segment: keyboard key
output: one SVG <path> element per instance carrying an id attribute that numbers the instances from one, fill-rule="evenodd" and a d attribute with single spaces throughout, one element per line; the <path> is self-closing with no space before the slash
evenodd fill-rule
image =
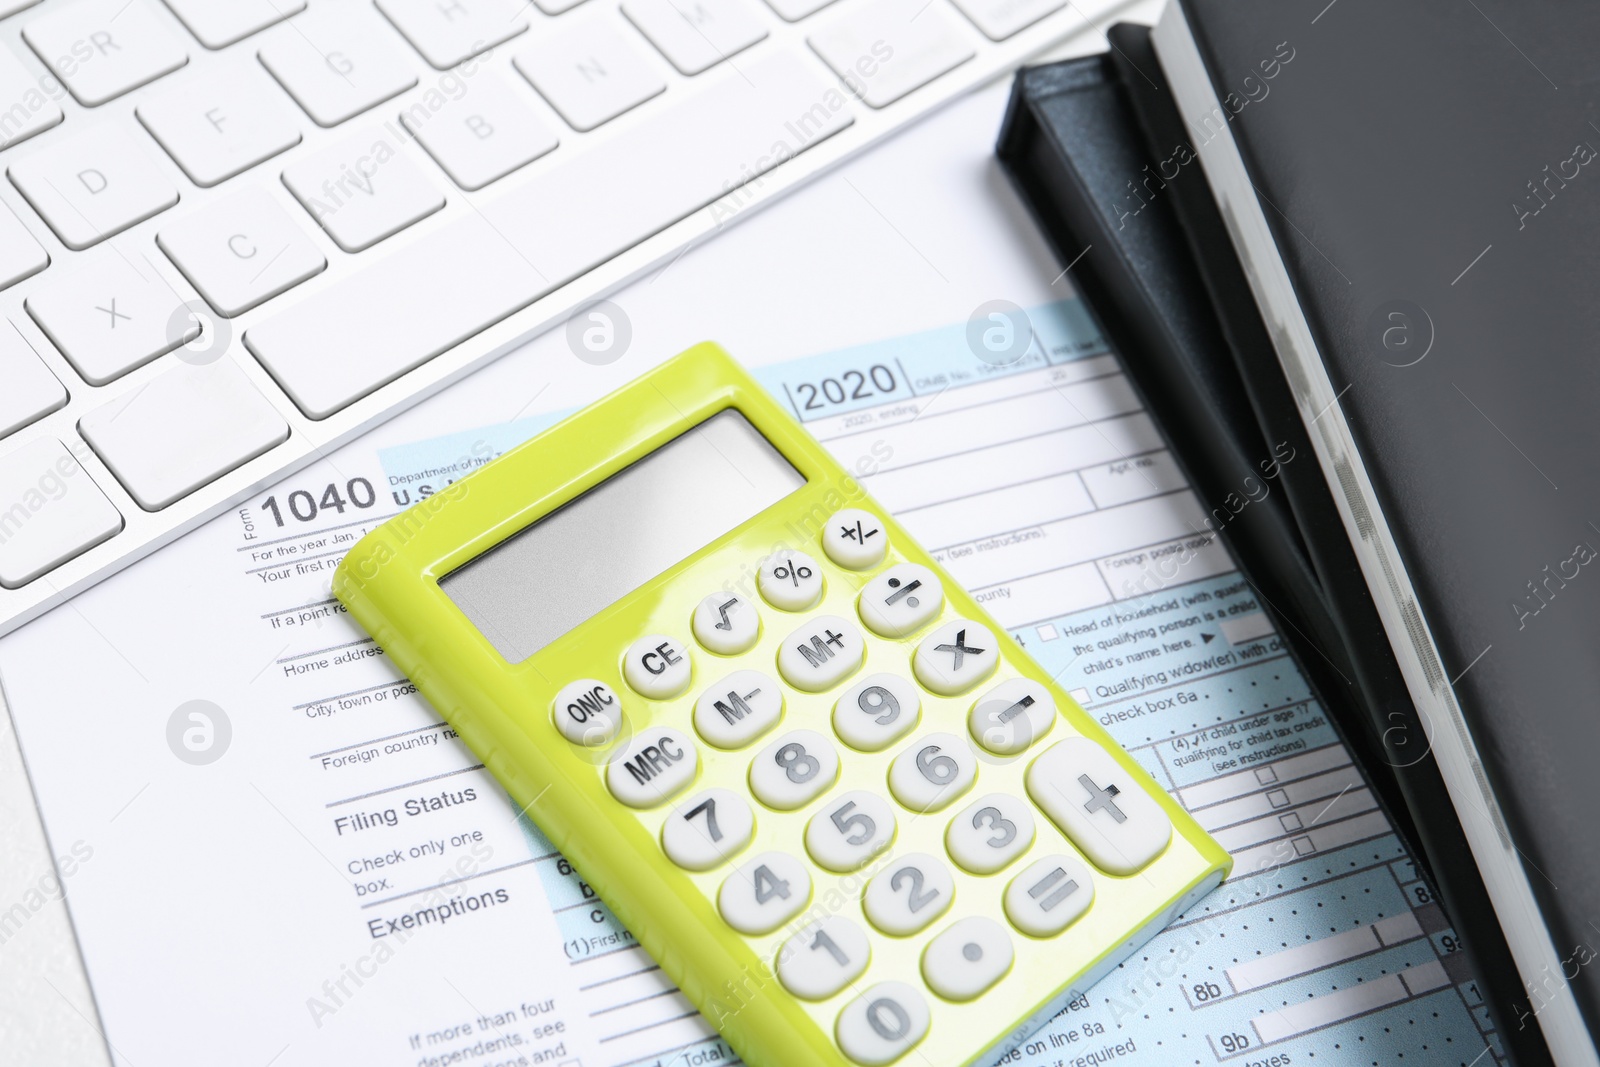
<path id="1" fill-rule="evenodd" d="M 707 596 L 696 608 L 692 616 L 692 630 L 697 641 L 710 651 L 724 655 L 735 655 L 746 651 L 755 644 L 760 632 L 760 620 L 758 611 L 747 599 L 737 594 L 718 592 Z"/>
<path id="2" fill-rule="evenodd" d="M 698 754 L 692 740 L 680 731 L 664 727 L 654 727 L 639 734 L 606 767 L 606 779 L 609 790 L 616 799 L 633 808 L 649 808 L 668 800 L 688 786 L 695 776 L 698 766 Z"/>
<path id="3" fill-rule="evenodd" d="M 668 635 L 655 634 L 642 637 L 634 641 L 624 655 L 624 678 L 634 690 L 651 699 L 668 700 L 680 694 L 688 687 L 691 676 L 691 654 L 683 643 Z"/>
<path id="4" fill-rule="evenodd" d="M 306 0 L 166 0 L 167 4 L 195 37 L 208 48 L 218 50 L 306 9 Z"/>
<path id="5" fill-rule="evenodd" d="M 938 811 L 952 803 L 971 788 L 977 773 L 977 762 L 965 740 L 949 733 L 935 733 L 920 738 L 898 755 L 891 766 L 888 779 L 891 792 L 898 802 L 912 811 L 923 813 Z"/>
<path id="6" fill-rule="evenodd" d="M 1026 868 L 1014 878 L 1005 891 L 1002 903 L 1008 918 L 1017 929 L 1033 937 L 1050 937 L 1062 931 L 1087 910 L 1094 898 L 1093 878 L 1087 866 L 1074 856 L 1055 854 L 1040 859 Z"/>
<path id="7" fill-rule="evenodd" d="M 974 704 L 969 714 L 968 725 L 972 737 L 987 750 L 997 755 L 1012 755 L 1022 752 L 1051 729 L 1057 717 L 1057 708 L 1047 688 L 1034 680 L 1019 678 L 1004 682 L 983 694 Z"/>
<path id="8" fill-rule="evenodd" d="M 1058 742 L 1030 764 L 1025 777 L 1027 793 L 1055 824 L 1098 868 L 1114 875 L 1130 875 L 1146 867 L 1164 851 L 1171 839 L 1172 824 L 1159 805 L 1103 747 L 1088 738 L 1072 737 Z"/>
<path id="9" fill-rule="evenodd" d="M 875 984 L 842 1010 L 835 1024 L 835 1038 L 845 1055 L 863 1067 L 882 1067 L 893 1062 L 923 1039 L 929 1028 L 931 1018 L 926 999 L 912 986 L 899 980 Z"/>
<path id="10" fill-rule="evenodd" d="M 936 629 L 919 644 L 913 659 L 913 669 L 919 682 L 933 692 L 948 696 L 962 693 L 988 678 L 996 669 L 999 659 L 999 638 L 983 624 L 970 619 L 955 619 Z"/>
<path id="11" fill-rule="evenodd" d="M 620 34 L 610 21 L 597 15 L 577 22 L 546 36 L 513 56 L 516 67 L 574 129 L 585 133 L 666 90 L 664 82 L 641 53 Z"/>
<path id="12" fill-rule="evenodd" d="M 63 112 L 44 90 L 42 81 L 29 73 L 19 60 L 4 48 L 0 48 L 0 152 L 60 123 L 63 119 Z"/>
<path id="13" fill-rule="evenodd" d="M 201 328 L 190 319 L 182 298 L 148 261 L 135 252 L 106 247 L 63 278 L 52 275 L 24 301 L 28 312 L 72 365 L 89 383 L 100 386 L 198 337 Z"/>
<path id="14" fill-rule="evenodd" d="M 379 36 L 369 18 L 357 17 L 358 8 L 327 4 L 294 23 L 296 32 L 281 34 L 265 42 L 259 52 L 260 60 L 318 126 L 332 127 L 416 85 L 417 76 L 401 52 Z"/>
<path id="15" fill-rule="evenodd" d="M 870 880 L 863 897 L 863 907 L 868 920 L 879 930 L 892 936 L 908 936 L 919 932 L 946 912 L 954 901 L 955 882 L 945 864 L 935 857 L 925 853 L 910 853 L 896 858 Z"/>
<path id="16" fill-rule="evenodd" d="M 837 873 L 846 873 L 859 869 L 893 842 L 896 830 L 894 811 L 876 792 L 853 790 L 839 795 L 819 809 L 808 822 L 805 834 L 806 851 L 819 866 Z"/>
<path id="17" fill-rule="evenodd" d="M 879 518 L 866 510 L 851 508 L 838 511 L 829 519 L 823 531 L 822 542 L 825 553 L 836 565 L 855 570 L 869 569 L 882 563 L 890 540 Z"/>
<path id="18" fill-rule="evenodd" d="M 391 144 L 383 130 L 376 128 L 349 136 L 330 147 L 294 161 L 283 171 L 283 181 L 339 247 L 347 252 L 360 252 L 444 207 L 445 199 L 408 155 Z M 393 155 L 374 155 L 374 145 L 386 144 Z"/>
<path id="19" fill-rule="evenodd" d="M 6 386 L 0 392 L 0 438 L 65 405 L 68 398 L 66 390 L 11 322 L 0 320 L 0 381 Z"/>
<path id="20" fill-rule="evenodd" d="M 743 77 L 725 79 L 660 110 L 652 119 L 595 145 L 408 245 L 251 328 L 244 337 L 247 344 L 309 418 L 326 417 L 580 274 L 721 197 L 778 163 L 772 145 L 792 142 L 785 125 L 823 99 L 827 87 L 799 55 L 781 51 L 740 66 Z M 828 113 L 796 152 L 816 144 L 854 121 L 847 107 Z"/>
<path id="21" fill-rule="evenodd" d="M 871 752 L 885 748 L 914 728 L 919 720 L 921 707 L 920 692 L 914 684 L 899 675 L 884 672 L 871 675 L 850 688 L 836 702 L 832 715 L 833 728 L 840 738 L 857 750 Z"/>
<path id="22" fill-rule="evenodd" d="M 446 70 L 525 31 L 529 25 L 521 13 L 526 7 L 524 0 L 377 0 L 377 6 L 433 67 Z"/>
<path id="23" fill-rule="evenodd" d="M 747 861 L 728 875 L 718 892 L 718 908 L 725 922 L 737 931 L 752 936 L 760 936 L 771 932 L 803 910 L 811 896 L 811 878 L 803 863 L 791 855 L 775 851 L 760 854 Z"/>
<path id="24" fill-rule="evenodd" d="M 421 120 L 411 111 L 402 112 L 401 121 L 458 186 L 469 191 L 481 188 L 556 148 L 559 142 L 555 133 L 539 116 L 498 74 L 482 69 L 463 82 L 466 87 L 464 95 L 446 101 L 440 109 Z"/>
<path id="25" fill-rule="evenodd" d="M 27 228 L 7 206 L 0 202 L 0 290 L 37 273 L 50 263 L 49 256 Z"/>
<path id="26" fill-rule="evenodd" d="M 157 511 L 283 442 L 288 436 L 288 425 L 233 361 L 225 358 L 206 365 L 179 364 L 83 416 L 78 428 L 130 494 L 146 511 Z"/>
<path id="27" fill-rule="evenodd" d="M 953 860 L 964 869 L 974 874 L 990 874 L 1003 868 L 1029 848 L 1035 838 L 1035 825 L 1032 813 L 1024 801 L 1012 794 L 993 793 L 978 799 L 953 818 L 946 831 L 946 847 Z"/>
<path id="28" fill-rule="evenodd" d="M 192 181 L 201 186 L 213 186 L 299 143 L 302 137 L 289 106 L 265 74 L 249 65 L 180 79 L 138 104 L 137 117 Z"/>
<path id="29" fill-rule="evenodd" d="M 764 39 L 768 30 L 747 6 L 748 0 L 624 0 L 622 11 L 681 74 L 695 75 Z"/>
<path id="30" fill-rule="evenodd" d="M 807 38 L 811 46 L 862 101 L 872 108 L 883 108 L 973 57 L 975 50 L 937 0 L 872 0 L 853 8 Z"/>
<path id="31" fill-rule="evenodd" d="M 864 931 L 856 923 L 836 914 L 807 925 L 790 937 L 776 957 L 775 970 L 780 982 L 793 996 L 809 1000 L 823 1000 L 832 996 L 857 979 L 864 971 L 870 959 L 870 944 Z"/>
<path id="32" fill-rule="evenodd" d="M 838 777 L 840 763 L 837 751 L 825 736 L 815 731 L 801 729 L 784 734 L 760 751 L 751 761 L 749 779 L 751 791 L 763 804 L 780 811 L 790 811 L 802 807 L 831 787 Z"/>
<path id="33" fill-rule="evenodd" d="M 617 735 L 624 719 L 621 699 L 611 687 L 596 679 L 581 679 L 564 686 L 553 700 L 553 719 L 560 733 L 571 743 L 586 747 L 600 747 L 610 743 Z"/>
<path id="34" fill-rule="evenodd" d="M 972 1000 L 993 986 L 1011 967 L 1015 955 L 1010 936 L 998 922 L 985 916 L 970 916 L 955 923 L 932 940 L 923 954 L 922 971 L 924 979 L 934 992 L 945 999 L 959 1002 Z"/>
<path id="35" fill-rule="evenodd" d="M 189 60 L 182 43 L 165 28 L 145 0 L 80 0 L 74 3 L 53 7 L 24 26 L 23 36 L 45 65 L 58 74 L 74 98 L 84 106 L 95 107 L 183 66 Z"/>
<path id="36" fill-rule="evenodd" d="M 179 200 L 177 191 L 150 159 L 144 147 L 116 125 L 106 124 L 63 137 L 10 164 L 8 172 L 13 183 L 68 248 L 82 250 L 172 206 Z"/>
<path id="37" fill-rule="evenodd" d="M 860 630 L 847 620 L 835 615 L 818 615 L 792 632 L 779 647 L 777 658 L 779 673 L 790 685 L 807 692 L 821 692 L 840 682 L 860 667 L 865 653 L 865 642 Z"/>
<path id="38" fill-rule="evenodd" d="M 727 750 L 743 747 L 770 730 L 779 722 L 783 708 L 782 690 L 778 682 L 760 671 L 742 670 L 733 673 L 708 687 L 695 704 L 694 721 L 697 733 L 711 745 Z"/>
<path id="39" fill-rule="evenodd" d="M 1064 6 L 1067 0 L 954 0 L 955 5 L 990 39 L 997 42 L 1005 40 Z"/>
<path id="40" fill-rule="evenodd" d="M 766 0 L 767 4 L 781 17 L 788 22 L 795 22 L 810 16 L 836 0 Z"/>
<path id="41" fill-rule="evenodd" d="M 757 587 L 762 596 L 769 604 L 786 611 L 802 611 L 814 606 L 824 591 L 824 581 L 819 563 L 809 555 L 796 551 L 784 551 L 768 557 L 760 563 L 757 576 Z"/>
<path id="42" fill-rule="evenodd" d="M 0 585 L 11 590 L 22 587 L 45 572 L 116 534 L 123 526 L 123 518 L 73 456 L 55 438 L 38 438 L 0 457 L 0 501 L 6 502 L 6 510 L 0 513 Z"/>
<path id="43" fill-rule="evenodd" d="M 945 603 L 942 583 L 932 570 L 917 564 L 905 563 L 890 568 L 867 583 L 858 598 L 858 613 L 866 627 L 881 636 L 899 638 L 910 636 L 937 617 Z"/>
<path id="44" fill-rule="evenodd" d="M 742 797 L 728 789 L 713 788 L 691 796 L 668 816 L 662 827 L 662 849 L 673 863 L 688 870 L 700 871 L 709 870 L 724 862 L 749 844 L 754 830 L 754 816 L 749 805 Z"/>
<path id="45" fill-rule="evenodd" d="M 325 256 L 275 199 L 259 187 L 245 185 L 211 201 L 198 211 L 175 218 L 158 231 L 156 242 L 219 315 L 235 316 L 323 271 L 328 264 Z"/>

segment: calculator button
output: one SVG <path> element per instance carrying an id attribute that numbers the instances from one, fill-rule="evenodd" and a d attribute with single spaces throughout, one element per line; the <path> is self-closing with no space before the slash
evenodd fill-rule
<path id="1" fill-rule="evenodd" d="M 823 579 L 820 566 L 816 560 L 803 552 L 785 551 L 772 555 L 762 561 L 758 571 L 757 584 L 762 597 L 775 607 L 789 611 L 801 611 L 810 608 L 820 599 L 823 589 Z"/>
<path id="2" fill-rule="evenodd" d="M 667 817 L 662 830 L 662 849 L 677 866 L 696 871 L 709 870 L 743 849 L 750 842 L 754 828 L 754 816 L 748 803 L 739 795 L 727 789 L 713 788 L 694 795 L 678 807 Z"/>
<path id="3" fill-rule="evenodd" d="M 953 860 L 964 869 L 974 874 L 990 874 L 1003 868 L 1028 848 L 1034 840 L 1035 826 L 1031 811 L 1021 799 L 1010 794 L 994 793 L 980 798 L 955 816 L 946 831 L 946 847 Z"/>
<path id="4" fill-rule="evenodd" d="M 688 649 L 676 639 L 666 635 L 656 634 L 639 638 L 628 648 L 624 661 L 624 676 L 630 686 L 644 696 L 660 700 L 672 698 L 683 692 L 689 685 L 691 674 L 690 655 Z"/>
<path id="5" fill-rule="evenodd" d="M 777 724 L 784 708 L 782 691 L 778 682 L 763 672 L 752 670 L 734 671 L 708 688 L 697 701 L 694 712 L 695 729 L 709 743 L 722 749 L 736 749 L 753 741 Z"/>
<path id="6" fill-rule="evenodd" d="M 1173 830 L 1169 818 L 1135 778 L 1097 743 L 1086 738 L 1074 737 L 1058 742 L 1030 764 L 1025 777 L 1027 791 L 1037 805 L 1097 867 L 1114 875 L 1130 875 L 1144 868 L 1166 848 Z"/>
<path id="7" fill-rule="evenodd" d="M 893 1062 L 923 1039 L 929 1028 L 930 1012 L 925 998 L 910 984 L 891 980 L 874 985 L 842 1010 L 835 1024 L 835 1039 L 846 1056 L 863 1067 L 882 1067 Z"/>
<path id="8" fill-rule="evenodd" d="M 697 769 L 698 755 L 692 740 L 680 731 L 669 728 L 655 728 L 638 734 L 607 767 L 606 774 L 609 791 L 622 803 L 635 808 L 649 808 L 669 799 L 692 782 Z"/>
<path id="9" fill-rule="evenodd" d="M 835 704 L 832 719 L 835 731 L 849 746 L 862 751 L 878 751 L 888 746 L 916 726 L 920 716 L 920 692 L 909 680 L 891 673 L 880 673 L 869 676 L 845 692 Z"/>
<path id="10" fill-rule="evenodd" d="M 913 660 L 914 674 L 923 686 L 940 695 L 957 695 L 988 678 L 994 672 L 999 660 L 999 638 L 983 624 L 969 619 L 956 619 L 936 629 L 919 644 Z"/>
<path id="11" fill-rule="evenodd" d="M 819 692 L 829 688 L 852 673 L 860 666 L 865 654 L 865 640 L 859 629 L 845 619 L 835 615 L 818 615 L 789 635 L 780 646 L 777 659 L 778 669 L 785 680 L 797 688 L 810 692 Z"/>
<path id="12" fill-rule="evenodd" d="M 753 936 L 764 935 L 776 929 L 801 911 L 811 898 L 811 879 L 803 863 L 787 853 L 773 851 L 759 854 L 738 867 L 727 876 L 718 892 L 718 908 L 725 922 L 739 932 Z"/>
<path id="13" fill-rule="evenodd" d="M 802 999 L 821 1000 L 831 997 L 861 975 L 869 962 L 870 948 L 867 936 L 856 923 L 840 916 L 832 916 L 806 926 L 789 938 L 777 955 L 775 970 L 780 981 L 791 994 Z"/>
<path id="14" fill-rule="evenodd" d="M 711 651 L 723 655 L 735 655 L 750 650 L 759 636 L 760 622 L 756 607 L 746 598 L 734 593 L 717 592 L 703 599 L 693 612 L 691 624 L 694 636 L 701 645 Z"/>
<path id="15" fill-rule="evenodd" d="M 1050 730 L 1056 719 L 1056 705 L 1047 688 L 1034 680 L 1018 678 L 1004 682 L 983 694 L 974 705 L 969 716 L 969 729 L 973 738 L 987 750 L 998 755 L 1012 755 L 1023 751 Z"/>
<path id="16" fill-rule="evenodd" d="M 615 738 L 622 722 L 622 707 L 620 699 L 608 685 L 595 679 L 582 679 L 566 685 L 557 694 L 553 703 L 553 718 L 558 731 L 571 743 L 587 747 L 601 747 Z"/>
<path id="17" fill-rule="evenodd" d="M 927 813 L 943 809 L 970 789 L 977 774 L 977 762 L 966 740 L 949 733 L 934 733 L 920 738 L 900 753 L 891 765 L 888 778 L 890 790 L 899 803 L 916 812 Z"/>
<path id="18" fill-rule="evenodd" d="M 953 902 L 955 887 L 953 878 L 945 864 L 927 853 L 911 853 L 898 858 L 870 881 L 863 897 L 863 908 L 868 919 L 876 929 L 893 936 L 906 936 L 917 933 L 946 912 Z"/>
<path id="19" fill-rule="evenodd" d="M 968 1001 L 988 990 L 1009 970 L 1014 959 L 1014 951 L 1009 934 L 997 921 L 983 916 L 973 916 L 958 921 L 932 940 L 923 954 L 922 969 L 924 980 L 936 994 L 951 1001 Z"/>
<path id="20" fill-rule="evenodd" d="M 831 742 L 822 733 L 802 729 L 786 733 L 760 751 L 751 762 L 749 777 L 751 792 L 764 804 L 778 810 L 792 810 L 802 807 L 831 787 L 837 778 L 840 764 L 838 754 Z"/>
<path id="21" fill-rule="evenodd" d="M 874 567 L 883 561 L 888 547 L 888 535 L 877 516 L 865 510 L 852 508 L 839 510 L 829 519 L 822 537 L 822 543 L 825 553 L 835 564 L 849 569 L 862 570 Z"/>
<path id="22" fill-rule="evenodd" d="M 864 790 L 854 790 L 842 794 L 816 812 L 807 824 L 805 842 L 808 853 L 817 864 L 833 872 L 844 873 L 857 870 L 892 843 L 896 828 L 893 810 L 878 794 Z"/>
<path id="23" fill-rule="evenodd" d="M 1014 878 L 1005 891 L 1003 904 L 1007 917 L 1019 931 L 1035 937 L 1050 937 L 1062 931 L 1087 910 L 1094 898 L 1094 885 L 1088 867 L 1076 858 L 1056 853 L 1031 864 Z"/>
<path id="24" fill-rule="evenodd" d="M 944 603 L 943 585 L 931 569 L 915 564 L 900 564 L 884 572 L 865 585 L 858 599 L 858 612 L 865 625 L 876 634 L 887 637 L 906 637 L 920 629 L 938 615 Z"/>

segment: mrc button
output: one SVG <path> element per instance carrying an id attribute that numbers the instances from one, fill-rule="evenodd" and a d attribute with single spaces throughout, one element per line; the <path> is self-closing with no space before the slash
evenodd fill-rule
<path id="1" fill-rule="evenodd" d="M 695 777 L 699 758 L 693 743 L 683 732 L 670 728 L 655 728 L 643 731 L 608 764 L 606 771 L 607 786 L 614 797 L 632 808 L 648 808 L 664 802 L 683 790 Z"/>
<path id="2" fill-rule="evenodd" d="M 624 676 L 629 686 L 644 696 L 657 700 L 669 699 L 682 693 L 689 685 L 691 674 L 690 653 L 683 643 L 667 635 L 655 634 L 642 637 L 630 645 L 624 657 Z"/>

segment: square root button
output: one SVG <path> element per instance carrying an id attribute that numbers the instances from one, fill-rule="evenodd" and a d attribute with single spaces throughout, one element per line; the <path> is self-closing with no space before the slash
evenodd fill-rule
<path id="1" fill-rule="evenodd" d="M 1099 868 L 1113 875 L 1131 875 L 1145 868 L 1165 850 L 1173 832 L 1171 822 L 1140 781 L 1100 746 L 1087 738 L 1076 737 L 1059 741 L 1031 764 L 1025 778 L 1028 795 L 1072 842 Z"/>

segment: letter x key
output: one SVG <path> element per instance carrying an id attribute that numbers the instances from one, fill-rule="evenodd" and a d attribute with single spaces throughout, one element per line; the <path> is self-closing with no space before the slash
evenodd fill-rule
<path id="1" fill-rule="evenodd" d="M 952 670 L 960 670 L 965 654 L 971 654 L 975 656 L 983 654 L 986 650 L 981 648 L 966 646 L 964 643 L 967 630 L 963 629 L 957 632 L 954 644 L 945 643 L 935 646 L 936 651 L 953 653 L 953 659 Z"/>

